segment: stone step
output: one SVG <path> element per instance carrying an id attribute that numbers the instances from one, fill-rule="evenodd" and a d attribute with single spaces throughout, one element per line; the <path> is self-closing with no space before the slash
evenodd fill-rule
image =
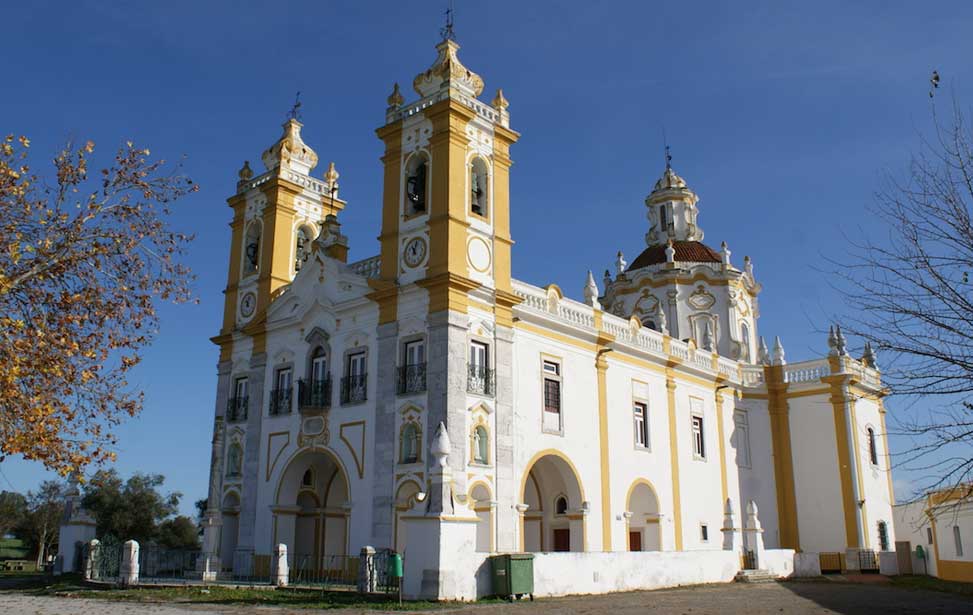
<path id="1" fill-rule="evenodd" d="M 768 571 L 764 570 L 742 570 L 736 574 L 735 579 L 736 582 L 747 583 L 769 583 L 777 581 L 777 577 Z"/>

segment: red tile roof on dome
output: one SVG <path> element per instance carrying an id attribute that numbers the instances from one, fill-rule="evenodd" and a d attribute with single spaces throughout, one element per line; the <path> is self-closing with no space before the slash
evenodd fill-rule
<path id="1" fill-rule="evenodd" d="M 711 248 L 698 241 L 676 241 L 672 243 L 675 250 L 675 262 L 713 262 L 718 263 L 722 261 L 720 254 Z M 647 247 L 628 267 L 629 271 L 666 262 L 666 244 L 660 244 Z"/>

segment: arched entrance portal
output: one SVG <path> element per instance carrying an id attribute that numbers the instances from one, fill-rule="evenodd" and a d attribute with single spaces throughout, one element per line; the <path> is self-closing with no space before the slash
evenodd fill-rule
<path id="1" fill-rule="evenodd" d="M 585 517 L 587 510 L 580 481 L 572 464 L 559 454 L 550 453 L 540 456 L 530 464 L 523 482 L 522 502 L 528 506 L 523 513 L 521 525 L 524 551 L 531 552 L 562 551 L 585 551 Z"/>
<path id="2" fill-rule="evenodd" d="M 347 475 L 331 453 L 320 450 L 312 450 L 301 453 L 291 460 L 281 477 L 274 509 L 276 533 L 274 542 L 288 545 L 288 559 L 292 566 L 319 568 L 325 564 L 325 557 L 347 555 L 349 527 L 349 489 Z"/>
<path id="3" fill-rule="evenodd" d="M 634 483 L 630 489 L 627 500 L 628 536 L 628 546 L 630 551 L 661 551 L 661 543 L 660 520 L 658 499 L 652 487 L 647 481 L 639 480 Z"/>
<path id="4" fill-rule="evenodd" d="M 222 520 L 220 547 L 220 553 L 221 567 L 223 571 L 232 571 L 235 551 L 237 546 L 239 526 L 239 513 L 240 503 L 237 494 L 231 491 L 225 495 L 221 506 Z"/>
<path id="5" fill-rule="evenodd" d="M 470 498 L 477 517 L 479 521 L 477 525 L 476 552 L 493 552 L 493 503 L 490 488 L 484 483 L 480 482 L 475 484 L 470 492 Z"/>

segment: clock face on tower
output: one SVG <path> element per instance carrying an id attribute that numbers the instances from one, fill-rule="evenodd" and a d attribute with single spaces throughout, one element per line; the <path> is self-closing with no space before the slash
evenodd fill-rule
<path id="1" fill-rule="evenodd" d="M 420 237 L 415 237 L 406 244 L 404 252 L 404 262 L 408 267 L 413 268 L 421 264 L 425 258 L 427 249 L 425 240 Z"/>
<path id="2" fill-rule="evenodd" d="M 248 292 L 242 297 L 240 307 L 241 315 L 246 318 L 250 317 L 254 312 L 256 301 L 256 295 L 252 292 Z"/>

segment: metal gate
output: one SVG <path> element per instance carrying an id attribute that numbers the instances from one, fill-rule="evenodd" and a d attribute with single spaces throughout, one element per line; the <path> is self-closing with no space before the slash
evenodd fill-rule
<path id="1" fill-rule="evenodd" d="M 399 593 L 399 586 L 401 578 L 394 575 L 391 567 L 393 563 L 393 556 L 397 555 L 393 549 L 379 549 L 375 554 L 373 559 L 375 568 L 376 584 L 375 591 L 380 593 L 395 594 Z M 406 564 L 403 559 L 403 566 Z"/>
<path id="2" fill-rule="evenodd" d="M 217 576 L 217 583 L 257 585 L 271 584 L 271 555 L 255 554 L 252 549 L 234 551 L 232 556 L 226 559 L 221 559 L 221 570 Z"/>
<path id="3" fill-rule="evenodd" d="M 743 559 L 743 570 L 757 570 L 757 561 L 756 554 L 751 550 L 747 550 L 743 552 L 742 561 Z"/>
<path id="4" fill-rule="evenodd" d="M 879 565 L 877 553 L 871 550 L 860 550 L 858 553 L 859 568 L 861 573 L 879 573 Z"/>
<path id="5" fill-rule="evenodd" d="M 822 574 L 839 574 L 845 569 L 844 562 L 844 554 L 840 552 L 821 552 L 819 555 L 820 567 Z"/>
<path id="6" fill-rule="evenodd" d="M 142 582 L 186 582 L 192 579 L 201 577 L 197 571 L 197 563 L 200 556 L 200 550 L 169 549 L 156 545 L 148 545 L 140 548 L 139 553 L 139 577 Z"/>
<path id="7" fill-rule="evenodd" d="M 360 557 L 341 555 L 327 555 L 315 557 L 309 554 L 295 555 L 294 565 L 291 569 L 289 584 L 294 585 L 320 587 L 324 589 L 345 589 L 352 590 L 357 587 Z"/>
<path id="8" fill-rule="evenodd" d="M 122 545 L 112 537 L 107 537 L 96 545 L 92 553 L 90 545 L 86 550 L 85 565 L 87 564 L 89 553 L 92 561 L 91 580 L 95 581 L 115 583 L 119 581 L 122 556 Z"/>

